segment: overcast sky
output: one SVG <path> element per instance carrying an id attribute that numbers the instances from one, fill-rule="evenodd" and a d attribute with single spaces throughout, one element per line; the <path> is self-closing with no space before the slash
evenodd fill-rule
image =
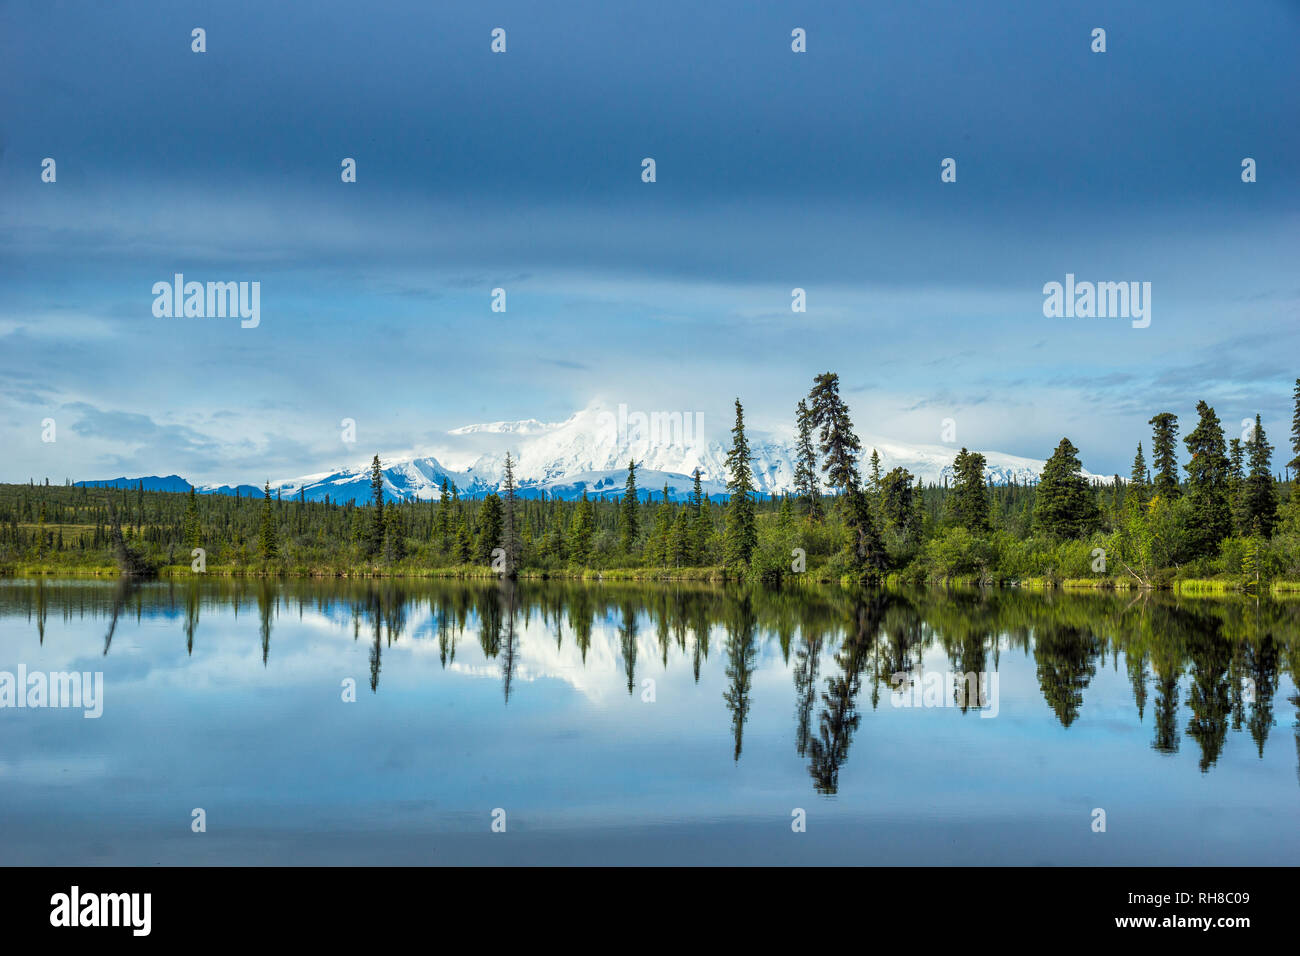
<path id="1" fill-rule="evenodd" d="M 1300 3 L 1289 0 L 1110 2 L 571 2 L 61 3 L 7 0 L 0 16 L 0 481 L 178 473 L 193 480 L 258 483 L 430 445 L 447 429 L 477 421 L 563 418 L 596 399 L 646 410 L 703 411 L 721 438 L 736 395 L 757 428 L 787 428 L 815 373 L 837 370 L 861 432 L 934 445 L 944 418 L 954 418 L 960 445 L 1042 458 L 1067 434 L 1093 473 L 1126 472 L 1152 413 L 1169 409 L 1186 422 L 1201 397 L 1216 407 L 1230 437 L 1258 410 L 1275 446 L 1288 444 L 1291 390 L 1300 369 Z M 244 330 L 237 319 L 155 318 L 151 287 L 179 272 L 194 281 L 260 281 L 261 325 Z M 1151 282 L 1151 321 L 1043 317 L 1043 285 L 1070 272 L 1081 280 Z M 340 442 L 340 419 L 357 420 L 357 445 Z M 357 183 L 340 182 L 342 158 L 357 159 Z M 939 181 L 944 157 L 957 159 L 957 183 Z M 791 312 L 791 288 L 807 290 L 807 313 Z M 1258 182 L 1241 182 L 1242 158 L 1257 160 Z M 507 52 L 490 52 L 492 28 L 506 29 Z M 642 158 L 656 159 L 657 183 L 641 182 Z M 507 313 L 490 311 L 494 287 L 506 288 Z M 191 52 L 192 28 L 205 28 L 207 53 Z M 791 52 L 793 28 L 807 30 L 807 53 Z M 57 160 L 57 183 L 41 182 L 43 158 Z M 1106 53 L 1091 52 L 1093 27 L 1106 28 Z M 56 420 L 57 441 L 41 441 L 45 418 Z"/>

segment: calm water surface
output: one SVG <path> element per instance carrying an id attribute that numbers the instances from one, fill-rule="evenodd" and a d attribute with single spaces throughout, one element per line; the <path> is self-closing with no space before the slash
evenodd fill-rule
<path id="1" fill-rule="evenodd" d="M 103 672 L 102 717 L 88 720 L 79 708 L 0 708 L 0 861 L 7 864 L 760 863 L 913 864 L 1295 864 L 1300 862 L 1299 603 L 1019 592 L 746 592 L 696 587 L 530 584 L 277 582 L 115 583 L 0 581 L 0 675 Z M 207 832 L 192 832 L 193 811 L 203 809 Z"/>

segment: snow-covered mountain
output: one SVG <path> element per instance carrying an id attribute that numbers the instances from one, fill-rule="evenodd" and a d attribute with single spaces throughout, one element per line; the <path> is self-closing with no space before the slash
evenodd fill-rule
<path id="1" fill-rule="evenodd" d="M 699 468 L 704 491 L 711 496 L 725 495 L 725 461 L 730 435 L 706 436 L 700 414 L 643 414 L 595 404 L 560 422 L 548 423 L 534 419 L 469 425 L 447 432 L 447 450 L 431 455 L 381 461 L 386 497 L 396 500 L 437 500 L 444 479 L 455 484 L 461 497 L 479 497 L 501 489 L 506 451 L 512 455 L 516 488 L 522 497 L 579 498 L 584 490 L 592 497 L 621 497 L 630 460 L 636 461 L 639 493 L 658 496 L 666 484 L 671 498 L 682 501 L 691 491 L 693 470 Z M 880 454 L 882 474 L 900 466 L 927 483 L 951 481 L 957 446 L 919 445 L 861 434 L 864 473 L 873 447 Z M 370 498 L 370 463 L 365 461 L 331 471 L 270 482 L 285 498 L 303 494 L 307 500 L 364 501 Z M 769 496 L 794 489 L 794 438 L 749 430 L 755 484 L 760 492 Z M 1037 482 L 1044 461 L 982 450 L 986 460 L 985 479 L 994 484 Z M 235 493 L 231 485 L 198 486 L 205 493 Z M 107 484 L 135 487 L 138 479 L 115 479 Z M 164 480 L 174 490 L 174 476 Z"/>

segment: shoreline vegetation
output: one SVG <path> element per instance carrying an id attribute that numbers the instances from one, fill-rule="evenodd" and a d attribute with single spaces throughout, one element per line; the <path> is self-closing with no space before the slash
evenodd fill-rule
<path id="1" fill-rule="evenodd" d="M 261 497 L 209 495 L 42 483 L 0 485 L 0 576 L 270 577 L 742 582 L 770 588 L 794 585 L 977 585 L 1048 589 L 1169 590 L 1188 595 L 1249 594 L 1300 595 L 1300 495 L 1291 476 L 1300 472 L 1300 379 L 1296 379 L 1291 458 L 1276 475 L 1260 416 L 1229 441 L 1214 408 L 1198 402 L 1195 426 L 1183 440 L 1188 461 L 1179 465 L 1177 416 L 1163 411 L 1150 418 L 1150 469 L 1141 440 L 1128 478 L 1085 479 L 1076 446 L 1062 437 L 1036 484 L 987 485 L 984 456 L 962 447 L 955 455 L 951 480 L 926 484 L 900 467 L 883 474 L 876 450 L 866 453 L 856 436 L 834 372 L 826 372 L 796 406 L 798 436 L 793 493 L 765 498 L 756 493 L 742 405 L 737 398 L 727 465 L 727 497 L 714 501 L 702 493 L 700 472 L 686 501 L 637 488 L 637 462 L 630 461 L 622 493 L 569 501 L 519 495 L 508 452 L 502 488 L 487 496 L 465 497 L 445 481 L 439 500 L 388 501 L 378 455 L 373 459 L 370 502 L 283 499 L 266 484 Z"/>
<path id="2" fill-rule="evenodd" d="M 924 586 L 958 588 L 1016 588 L 1035 591 L 1104 591 L 1137 592 L 1157 590 L 1185 596 L 1232 594 L 1271 594 L 1276 597 L 1300 596 L 1300 579 L 1273 579 L 1260 588 L 1248 588 L 1240 578 L 1175 578 L 1147 588 L 1134 579 L 1115 576 L 1087 578 L 1031 577 L 1001 580 L 967 576 L 912 578 L 890 573 L 874 583 L 889 588 Z M 208 577 L 234 579 L 322 579 L 394 581 L 443 580 L 478 581 L 501 580 L 503 575 L 487 566 L 470 565 L 443 567 L 368 567 L 338 568 L 209 566 L 203 574 Z M 746 579 L 729 573 L 722 567 L 660 569 L 643 567 L 591 569 L 523 569 L 513 576 L 516 580 L 601 583 L 649 583 L 744 584 Z M 92 566 L 20 565 L 0 567 L 0 577 L 77 579 L 82 578 L 117 579 L 123 575 L 116 565 Z M 780 587 L 842 587 L 863 584 L 847 576 L 836 577 L 811 569 L 804 574 L 788 576 Z M 156 568 L 150 576 L 166 580 L 197 577 L 189 565 L 173 565 Z"/>

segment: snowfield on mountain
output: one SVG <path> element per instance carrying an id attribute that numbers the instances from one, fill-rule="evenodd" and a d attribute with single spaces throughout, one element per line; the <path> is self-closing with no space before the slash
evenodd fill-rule
<path id="1" fill-rule="evenodd" d="M 521 497 L 574 500 L 585 491 L 592 497 L 620 498 L 624 492 L 629 460 L 636 461 L 638 494 L 658 497 L 666 485 L 673 500 L 684 500 L 692 489 L 694 469 L 700 469 L 703 491 L 712 497 L 725 497 L 728 426 L 714 436 L 690 424 L 690 415 L 643 417 L 595 403 L 563 421 L 548 423 L 533 419 L 465 425 L 447 432 L 446 445 L 434 454 L 398 459 L 381 458 L 386 499 L 395 500 L 438 500 L 443 479 L 454 483 L 461 497 L 481 497 L 501 489 L 506 451 L 512 454 L 517 492 Z M 882 474 L 900 466 L 928 484 L 952 480 L 952 461 L 960 449 L 956 444 L 915 444 L 860 433 L 863 450 L 861 468 L 865 478 L 872 448 L 879 452 Z M 370 496 L 370 461 L 366 459 L 330 471 L 270 482 L 285 498 L 302 494 L 307 500 L 366 501 Z M 750 431 L 755 486 L 761 495 L 777 495 L 794 490 L 795 436 Z M 985 478 L 990 484 L 1037 483 L 1044 461 L 974 448 L 986 457 Z M 84 483 L 134 486 L 141 480 L 150 491 L 160 482 L 176 485 L 176 475 L 165 478 L 126 478 Z M 200 492 L 234 494 L 236 485 L 199 485 Z M 240 485 L 240 494 L 261 493 L 260 487 Z"/>

